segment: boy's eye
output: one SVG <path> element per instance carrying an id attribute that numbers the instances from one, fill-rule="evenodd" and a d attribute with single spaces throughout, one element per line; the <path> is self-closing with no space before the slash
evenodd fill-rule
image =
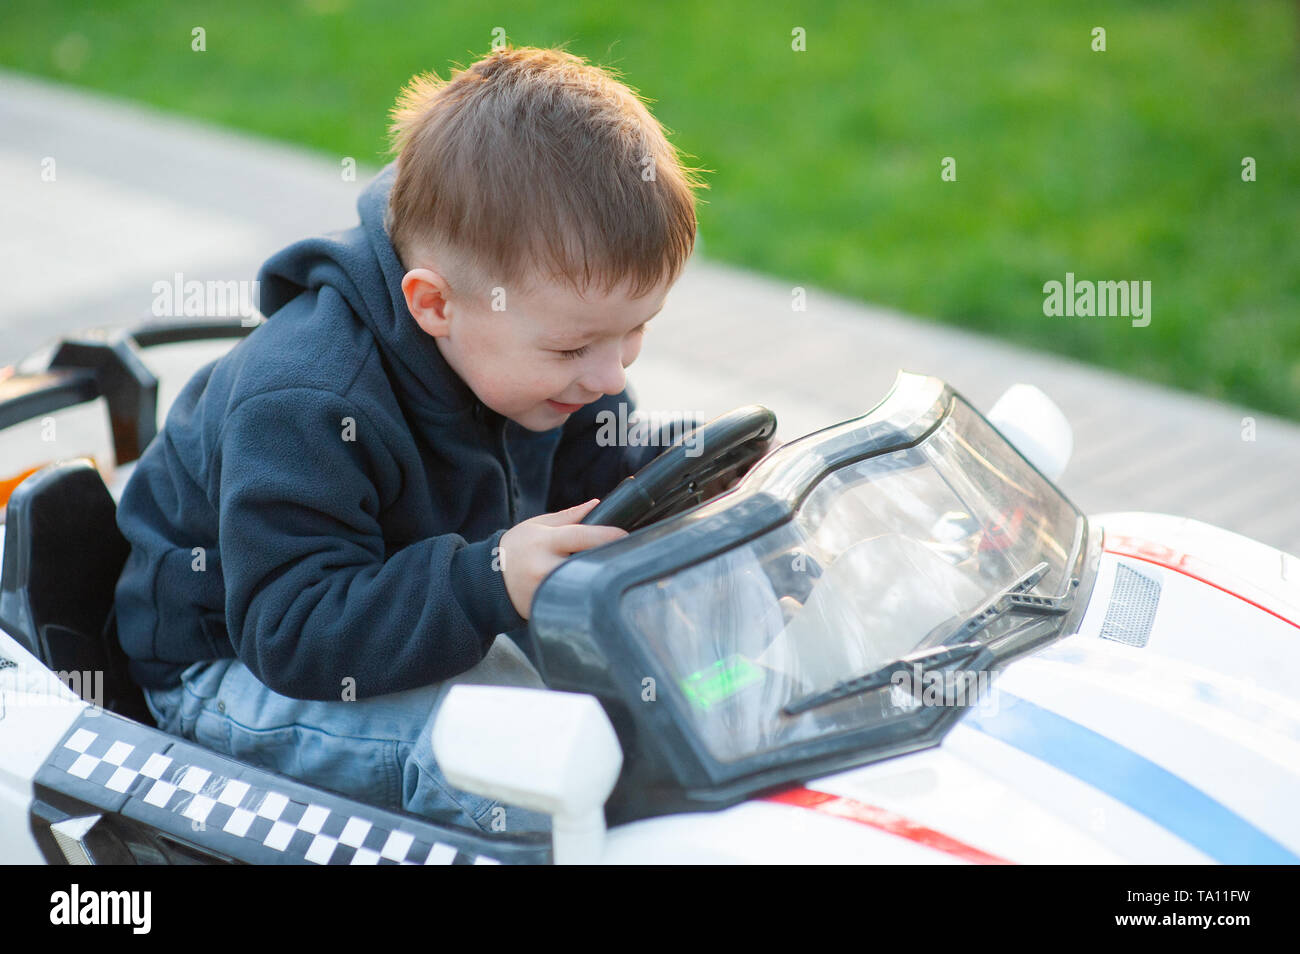
<path id="1" fill-rule="evenodd" d="M 579 348 L 567 350 L 555 350 L 555 353 L 566 359 L 577 359 L 587 354 L 590 349 L 590 345 L 585 345 Z M 629 332 L 630 335 L 637 335 L 643 333 L 647 329 L 648 321 Z"/>

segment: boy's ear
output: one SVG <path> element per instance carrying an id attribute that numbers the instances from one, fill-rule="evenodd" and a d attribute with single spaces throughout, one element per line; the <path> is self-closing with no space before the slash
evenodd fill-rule
<path id="1" fill-rule="evenodd" d="M 427 268 L 416 268 L 406 273 L 401 285 L 409 311 L 420 328 L 426 333 L 436 338 L 449 334 L 449 316 L 447 312 L 449 285 L 439 273 Z"/>

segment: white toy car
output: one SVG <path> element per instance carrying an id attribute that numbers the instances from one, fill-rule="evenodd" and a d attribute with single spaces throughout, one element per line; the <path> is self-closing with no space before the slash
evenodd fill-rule
<path id="1" fill-rule="evenodd" d="M 613 492 L 589 519 L 633 528 L 627 538 L 567 560 L 538 589 L 525 644 L 548 689 L 457 685 L 439 711 L 434 752 L 453 785 L 552 815 L 552 836 L 462 831 L 367 805 L 228 758 L 154 728 L 104 623 L 125 551 L 99 471 L 86 459 L 45 466 L 15 486 L 7 508 L 0 607 L 0 846 L 5 861 L 90 863 L 1007 862 L 1296 863 L 1300 852 L 1300 560 L 1232 533 L 1180 518 L 1148 514 L 1082 515 L 1052 483 L 1070 453 L 1069 425 L 1036 389 L 1017 387 L 985 419 L 941 380 L 906 373 L 870 413 L 797 439 L 762 457 L 733 490 L 701 502 L 703 484 L 749 467 L 773 425 L 769 411 L 744 408 L 706 426 L 694 457 L 680 443 Z M 1 441 L 63 409 L 107 394 L 119 462 L 152 439 L 156 389 L 144 355 L 151 346 L 228 328 L 149 330 L 60 346 L 48 367 L 25 366 L 0 383 Z M 36 465 L 12 452 L 7 477 Z"/>

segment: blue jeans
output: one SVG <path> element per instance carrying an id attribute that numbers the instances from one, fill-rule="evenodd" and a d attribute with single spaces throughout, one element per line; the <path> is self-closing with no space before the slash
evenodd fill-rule
<path id="1" fill-rule="evenodd" d="M 538 687 L 543 684 L 527 658 L 509 638 L 499 635 L 481 664 L 458 677 L 435 685 L 353 701 L 315 701 L 292 699 L 269 690 L 237 658 L 195 663 L 182 673 L 182 685 L 168 690 L 145 690 L 145 699 L 160 728 L 225 755 L 377 806 L 423 815 L 436 822 L 495 833 L 549 830 L 549 817 L 452 788 L 435 763 L 430 739 L 438 709 L 450 686 L 460 682 Z"/>

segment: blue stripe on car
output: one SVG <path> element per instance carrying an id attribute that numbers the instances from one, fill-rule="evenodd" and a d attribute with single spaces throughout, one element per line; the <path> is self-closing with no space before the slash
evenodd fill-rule
<path id="1" fill-rule="evenodd" d="M 1080 724 L 1002 690 L 997 714 L 983 714 L 974 709 L 963 723 L 993 737 L 1088 784 L 1143 815 L 1217 861 L 1230 864 L 1300 864 L 1300 857 L 1214 799 L 1150 760 Z"/>

